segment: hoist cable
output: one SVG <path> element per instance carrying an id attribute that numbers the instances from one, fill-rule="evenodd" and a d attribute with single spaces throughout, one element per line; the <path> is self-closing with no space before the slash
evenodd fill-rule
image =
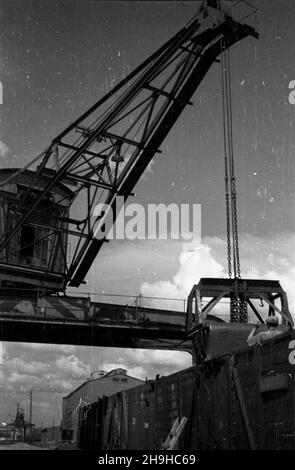
<path id="1" fill-rule="evenodd" d="M 228 168 L 228 147 L 227 143 L 226 122 L 227 118 L 226 116 L 225 93 L 225 81 L 224 70 L 225 66 L 224 59 L 224 48 L 221 55 L 221 63 L 222 71 L 221 75 L 222 81 L 222 102 L 223 118 L 224 152 L 225 174 L 225 192 L 226 214 L 226 224 L 227 246 L 227 252 L 228 272 L 230 279 L 232 275 L 231 245 L 231 228 L 230 205 L 229 185 Z"/>
<path id="2" fill-rule="evenodd" d="M 227 252 L 228 270 L 229 278 L 233 275 L 234 279 L 241 279 L 238 228 L 237 205 L 237 195 L 234 160 L 233 139 L 232 109 L 231 92 L 230 58 L 228 49 L 222 43 L 221 50 L 221 59 L 222 97 L 223 119 L 224 149 L 225 183 L 226 219 Z M 247 322 L 247 305 L 244 299 L 234 293 L 231 297 L 230 308 L 230 322 Z"/>
<path id="3" fill-rule="evenodd" d="M 231 82 L 230 59 L 229 52 L 228 50 L 225 51 L 226 65 L 225 73 L 226 75 L 227 90 L 226 97 L 227 95 L 228 118 L 229 146 L 230 175 L 231 198 L 232 216 L 232 229 L 234 269 L 234 278 L 241 278 L 240 271 L 239 242 L 238 237 L 238 229 L 237 206 L 237 196 L 234 163 L 233 140 L 232 117 L 231 87 Z"/>
<path id="4" fill-rule="evenodd" d="M 238 228 L 237 207 L 237 196 L 235 175 L 234 166 L 233 140 L 232 117 L 231 88 L 230 63 L 229 51 L 222 45 L 221 57 L 222 77 L 222 96 L 223 118 L 224 148 L 225 176 L 225 189 L 226 211 L 227 252 L 228 268 L 228 272 L 230 279 L 233 273 L 234 278 L 241 278 L 240 265 Z"/>

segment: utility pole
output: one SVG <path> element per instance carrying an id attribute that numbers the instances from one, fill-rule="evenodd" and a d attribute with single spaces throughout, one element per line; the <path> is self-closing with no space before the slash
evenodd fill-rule
<path id="1" fill-rule="evenodd" d="M 28 395 L 29 395 L 30 399 L 30 412 L 29 416 L 30 428 L 30 441 L 32 437 L 32 396 L 33 390 L 31 389 Z"/>

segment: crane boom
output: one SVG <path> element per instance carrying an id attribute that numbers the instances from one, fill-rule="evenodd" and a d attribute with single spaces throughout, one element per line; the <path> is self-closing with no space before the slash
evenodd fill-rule
<path id="1" fill-rule="evenodd" d="M 236 30 L 232 21 L 228 19 L 225 23 L 214 30 L 210 30 L 194 38 L 195 47 L 188 52 L 189 56 L 190 66 L 190 70 L 182 70 L 186 75 L 181 84 L 174 91 L 174 96 L 178 98 L 173 100 L 171 95 L 168 109 L 159 118 L 157 125 L 155 125 L 147 146 L 141 153 L 137 161 L 136 165 L 122 176 L 117 188 L 118 194 L 127 198 L 149 163 L 185 107 L 220 52 L 221 40 L 216 38 L 223 37 L 227 48 L 238 40 L 249 34 L 255 35 L 254 31 L 245 26 Z M 103 243 L 103 240 L 92 239 L 94 240 L 84 242 L 84 248 L 81 252 L 83 254 L 74 265 L 73 276 L 69 285 L 75 286 L 79 285 L 87 273 Z M 116 210 L 111 196 L 106 202 L 112 206 L 113 213 Z M 197 54 L 198 47 L 202 48 Z M 184 47 L 179 44 L 178 48 Z"/>
<path id="2" fill-rule="evenodd" d="M 40 162 L 21 196 L 16 198 L 14 209 L 16 216 L 9 232 L 5 231 L 0 241 L 0 263 L 9 254 L 11 260 L 11 247 L 25 225 L 34 225 L 31 219 L 46 201 L 47 207 L 50 211 L 50 198 L 58 184 L 71 189 L 71 205 L 75 204 L 80 196 L 84 193 L 85 218 L 77 220 L 63 214 L 55 216 L 56 222 L 47 227 L 49 231 L 59 235 L 56 241 L 51 243 L 52 248 L 60 243 L 60 251 L 63 255 L 65 264 L 64 285 L 79 286 L 83 281 L 106 238 L 95 236 L 101 231 L 106 221 L 107 214 L 103 212 L 94 217 L 93 212 L 99 201 L 110 207 L 114 215 L 113 224 L 116 219 L 116 197 L 121 196 L 126 201 L 141 176 L 156 153 L 160 152 L 160 146 L 179 117 L 210 68 L 222 51 L 247 36 L 259 37 L 256 31 L 248 25 L 237 22 L 227 15 L 214 9 L 202 6 L 194 17 L 174 36 L 101 99 L 53 140 L 51 144 L 41 156 Z M 61 232 L 75 238 L 71 262 L 67 264 L 61 239 Z M 42 191 L 36 192 L 36 185 L 40 180 L 44 181 Z M 46 228 L 42 220 L 41 228 Z"/>

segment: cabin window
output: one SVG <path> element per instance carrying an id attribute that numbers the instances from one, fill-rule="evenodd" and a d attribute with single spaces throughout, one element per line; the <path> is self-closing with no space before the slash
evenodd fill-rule
<path id="1" fill-rule="evenodd" d="M 28 225 L 24 225 L 21 230 L 20 241 L 20 262 L 23 264 L 29 264 L 33 266 L 40 267 L 46 267 L 47 263 L 47 259 L 49 246 L 48 234 L 48 230 L 44 229 L 39 229 L 35 227 Z"/>
<path id="2" fill-rule="evenodd" d="M 47 236 L 47 232 L 42 231 L 41 233 L 41 231 L 35 235 L 37 235 L 35 242 L 35 253 L 36 263 L 41 266 L 45 267 L 47 262 L 48 248 L 49 250 L 48 245 L 49 241 Z"/>
<path id="3" fill-rule="evenodd" d="M 20 243 L 20 255 L 23 261 L 27 263 L 31 264 L 32 259 L 34 254 L 34 246 L 35 232 L 35 228 L 31 226 L 25 225 L 23 225 L 21 230 Z"/>

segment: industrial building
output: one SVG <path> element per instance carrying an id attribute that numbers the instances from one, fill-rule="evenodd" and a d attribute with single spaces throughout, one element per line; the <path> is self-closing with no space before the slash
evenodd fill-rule
<path id="1" fill-rule="evenodd" d="M 62 438 L 65 440 L 76 440 L 77 438 L 79 419 L 79 410 L 87 405 L 92 403 L 105 396 L 109 396 L 117 392 L 138 386 L 143 383 L 143 381 L 128 375 L 126 370 L 122 368 L 118 368 L 107 373 L 104 371 L 97 371 L 92 373 L 87 381 L 82 384 L 63 399 L 62 420 Z"/>

